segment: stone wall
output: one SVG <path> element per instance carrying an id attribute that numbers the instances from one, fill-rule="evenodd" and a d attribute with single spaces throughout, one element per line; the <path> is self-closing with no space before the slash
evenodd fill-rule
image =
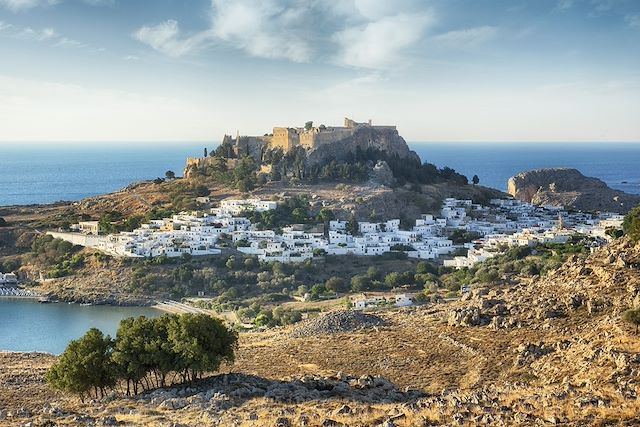
<path id="1" fill-rule="evenodd" d="M 299 144 L 300 142 L 299 136 L 297 130 L 292 128 L 278 127 L 273 127 L 273 136 L 271 140 L 271 148 L 281 148 L 285 153 L 289 151 Z"/>
<path id="2" fill-rule="evenodd" d="M 386 152 L 390 155 L 397 155 L 401 158 L 410 159 L 416 161 L 420 161 L 419 157 L 415 152 L 411 151 L 405 141 L 398 133 L 396 129 L 389 127 L 380 127 L 360 126 L 354 129 L 345 129 L 344 131 L 336 132 L 333 137 L 328 137 L 325 143 L 317 143 L 315 148 L 309 151 L 307 156 L 309 164 L 321 164 L 334 159 L 339 161 L 345 160 L 349 157 L 349 153 L 355 153 L 358 148 L 364 151 L 371 148 Z"/>

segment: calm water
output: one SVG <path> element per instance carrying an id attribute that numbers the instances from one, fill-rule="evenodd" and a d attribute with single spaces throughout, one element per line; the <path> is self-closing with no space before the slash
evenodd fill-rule
<path id="1" fill-rule="evenodd" d="M 43 147 L 9 145 L 0 142 L 0 206 L 19 204 L 45 203 L 63 200 L 75 200 L 118 190 L 133 182 L 164 176 L 165 171 L 172 170 L 180 176 L 187 156 L 201 156 L 204 144 L 185 143 L 179 144 L 162 144 L 102 145 L 86 147 L 57 146 L 53 144 Z M 575 167 L 588 176 L 598 177 L 614 188 L 640 195 L 640 144 L 603 143 L 599 144 L 551 144 L 419 143 L 410 143 L 412 149 L 416 150 L 422 159 L 440 166 L 450 166 L 471 178 L 476 173 L 480 178 L 481 184 L 504 190 L 509 177 L 522 171 L 545 167 Z"/>
<path id="2" fill-rule="evenodd" d="M 70 340 L 81 337 L 90 328 L 95 327 L 107 334 L 114 336 L 121 320 L 128 317 L 144 315 L 148 317 L 156 317 L 163 313 L 158 310 L 151 308 L 118 307 L 104 306 L 83 306 L 63 303 L 43 304 L 33 300 L 19 299 L 0 299 L 0 350 L 9 351 L 39 351 L 60 354 L 65 348 Z"/>
<path id="3" fill-rule="evenodd" d="M 414 143 L 410 146 L 419 154 L 423 161 L 427 161 L 441 167 L 445 165 L 452 167 L 470 178 L 475 174 L 479 176 L 480 184 L 506 191 L 508 178 L 520 172 L 533 169 L 552 167 L 575 167 L 585 175 L 599 178 L 606 182 L 610 187 L 630 193 L 640 194 L 640 143 L 590 143 L 586 144 L 574 143 L 557 144 L 547 143 L 490 144 L 474 143 L 457 144 L 447 143 Z"/>
<path id="4" fill-rule="evenodd" d="M 71 201 L 119 190 L 134 182 L 165 176 L 166 170 L 172 170 L 178 175 L 182 175 L 186 157 L 202 156 L 203 145 L 190 143 L 174 144 L 146 144 L 81 146 L 83 147 L 49 145 L 45 146 L 35 146 L 0 143 L 0 206 L 20 204 L 49 203 L 62 200 Z"/>

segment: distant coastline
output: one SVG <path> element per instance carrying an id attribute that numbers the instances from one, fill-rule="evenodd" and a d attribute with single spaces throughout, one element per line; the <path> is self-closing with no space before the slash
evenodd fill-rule
<path id="1" fill-rule="evenodd" d="M 181 173 L 187 157 L 200 156 L 206 144 L 199 143 L 168 145 L 164 144 L 130 147 L 117 145 L 113 147 L 103 146 L 81 148 L 65 146 L 59 148 L 31 146 L 21 150 L 3 150 L 0 162 L 0 206 L 48 204 L 63 200 L 74 201 L 119 190 L 134 182 L 154 179 L 169 170 Z M 640 194 L 640 170 L 636 167 L 640 162 L 640 143 L 584 144 L 577 151 L 575 143 L 557 144 L 513 143 L 466 143 L 410 142 L 410 147 L 418 153 L 422 160 L 435 164 L 440 167 L 449 166 L 470 177 L 477 173 L 482 185 L 505 191 L 509 177 L 526 170 L 548 167 L 575 167 L 585 175 L 599 178 L 615 189 L 634 194 Z M 209 149 L 217 144 L 211 143 Z"/>

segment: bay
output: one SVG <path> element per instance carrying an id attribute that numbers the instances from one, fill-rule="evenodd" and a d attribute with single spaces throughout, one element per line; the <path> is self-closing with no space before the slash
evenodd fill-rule
<path id="1" fill-rule="evenodd" d="M 34 351 L 58 354 L 62 353 L 69 342 L 82 336 L 91 328 L 98 328 L 104 333 L 114 337 L 121 320 L 128 317 L 135 317 L 143 315 L 149 317 L 157 317 L 163 313 L 156 309 L 148 307 L 83 306 L 76 304 L 58 303 L 42 304 L 32 299 L 20 299 L 0 298 L 0 351 L 12 351 L 25 352 Z"/>

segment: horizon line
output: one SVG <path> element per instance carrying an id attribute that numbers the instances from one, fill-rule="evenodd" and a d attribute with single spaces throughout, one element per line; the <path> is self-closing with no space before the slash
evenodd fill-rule
<path id="1" fill-rule="evenodd" d="M 4 144 L 27 144 L 32 146 L 43 145 L 61 144 L 65 145 L 114 144 L 160 144 L 167 145 L 172 144 L 177 145 L 218 144 L 222 141 L 202 140 L 88 140 L 84 141 L 80 140 L 57 140 L 53 141 L 31 140 L 0 140 L 0 149 L 5 148 Z M 512 141 L 502 140 L 410 140 L 404 139 L 409 144 L 601 144 L 605 143 L 628 144 L 640 144 L 640 140 L 586 140 L 582 141 L 574 140 L 514 140 Z"/>

